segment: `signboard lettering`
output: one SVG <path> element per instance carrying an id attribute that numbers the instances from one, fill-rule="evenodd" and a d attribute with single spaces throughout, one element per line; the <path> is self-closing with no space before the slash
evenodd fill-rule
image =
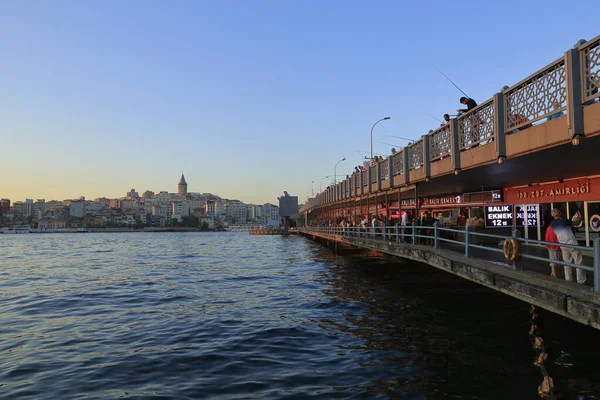
<path id="1" fill-rule="evenodd" d="M 485 226 L 490 228 L 497 227 L 509 227 L 513 226 L 514 216 L 514 209 L 513 205 L 492 205 L 484 207 L 485 217 Z"/>
<path id="2" fill-rule="evenodd" d="M 517 205 L 516 216 L 516 226 L 537 226 L 538 222 L 537 208 L 536 205 Z"/>
<path id="3" fill-rule="evenodd" d="M 517 189 L 517 199 L 552 197 L 556 196 L 573 195 L 584 194 L 590 192 L 590 183 L 582 183 L 584 184 L 564 185 L 556 185 L 548 189 L 535 189 L 525 190 Z"/>

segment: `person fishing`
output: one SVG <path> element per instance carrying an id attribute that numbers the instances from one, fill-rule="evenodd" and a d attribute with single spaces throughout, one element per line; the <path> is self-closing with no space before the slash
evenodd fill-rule
<path id="1" fill-rule="evenodd" d="M 457 112 L 461 113 L 462 112 L 467 112 L 477 107 L 477 103 L 472 99 L 467 97 L 461 97 L 459 101 L 460 101 L 460 103 L 467 106 L 467 108 L 465 109 L 457 109 Z"/>

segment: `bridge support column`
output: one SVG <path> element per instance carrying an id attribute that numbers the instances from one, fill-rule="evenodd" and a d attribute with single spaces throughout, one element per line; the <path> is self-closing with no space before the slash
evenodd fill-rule
<path id="1" fill-rule="evenodd" d="M 502 163 L 506 157 L 505 123 L 504 100 L 503 93 L 497 93 L 493 96 L 494 114 L 494 137 L 495 143 L 496 157 L 499 163 Z"/>
<path id="2" fill-rule="evenodd" d="M 405 185 L 408 185 L 410 181 L 409 172 L 409 159 L 408 155 L 409 153 L 408 146 L 407 146 L 403 148 L 403 165 L 405 181 Z"/>
<path id="3" fill-rule="evenodd" d="M 428 135 L 424 135 L 422 136 L 423 142 L 423 159 L 424 177 L 426 181 L 429 181 L 431 174 L 430 150 L 430 146 L 429 142 L 430 136 Z"/>
<path id="4" fill-rule="evenodd" d="M 565 54 L 565 67 L 566 79 L 567 101 L 567 105 L 568 131 L 574 145 L 578 144 L 580 138 L 584 137 L 583 105 L 582 101 L 581 72 L 581 66 L 579 54 L 579 50 L 576 48 L 568 50 Z"/>
<path id="5" fill-rule="evenodd" d="M 460 169 L 461 165 L 460 164 L 459 140 L 458 125 L 458 119 L 454 118 L 450 120 L 450 135 L 451 153 L 451 157 L 453 168 L 456 174 Z"/>

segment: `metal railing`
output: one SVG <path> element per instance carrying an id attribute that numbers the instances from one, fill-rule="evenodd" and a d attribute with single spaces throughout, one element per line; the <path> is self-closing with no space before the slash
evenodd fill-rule
<path id="1" fill-rule="evenodd" d="M 450 156 L 451 150 L 450 125 L 446 124 L 433 132 L 429 134 L 430 157 L 430 161 L 434 162 Z"/>
<path id="2" fill-rule="evenodd" d="M 464 230 L 460 229 L 442 228 L 437 223 L 432 226 L 418 226 L 414 224 L 405 226 L 397 225 L 380 228 L 366 227 L 343 227 L 339 226 L 327 227 L 308 227 L 299 229 L 305 233 L 315 232 L 350 237 L 389 241 L 393 242 L 429 246 L 439 250 L 443 243 L 449 243 L 453 245 L 462 247 L 461 253 L 467 258 L 472 258 L 472 249 L 478 249 L 492 253 L 503 253 L 503 249 L 474 243 L 475 238 L 486 238 L 503 241 L 509 238 L 508 236 L 497 235 L 474 231 L 468 225 Z M 578 250 L 584 254 L 589 252 L 593 260 L 592 266 L 577 264 L 526 253 L 522 251 L 520 255 L 512 264 L 505 264 L 516 270 L 523 270 L 527 268 L 522 260 L 532 260 L 582 269 L 593 273 L 593 287 L 595 292 L 600 292 L 600 238 L 594 239 L 593 248 L 577 245 L 549 242 L 519 237 L 513 234 L 512 238 L 523 245 L 530 245 L 534 248 L 549 245 Z M 526 250 L 526 246 L 520 246 L 520 250 Z"/>
<path id="3" fill-rule="evenodd" d="M 369 182 L 368 175 L 368 171 L 366 168 L 362 173 L 363 182 L 363 186 L 368 186 Z"/>
<path id="4" fill-rule="evenodd" d="M 418 168 L 423 165 L 423 140 L 421 139 L 411 144 L 408 148 L 409 166 L 409 170 L 413 170 Z"/>
<path id="5" fill-rule="evenodd" d="M 376 183 L 377 181 L 377 165 L 373 165 L 370 167 L 371 175 L 371 183 Z"/>
<path id="6" fill-rule="evenodd" d="M 476 147 L 480 145 L 488 143 L 494 140 L 494 108 L 493 99 L 490 99 L 472 110 L 458 117 L 459 143 L 459 150 L 464 150 Z"/>
<path id="7" fill-rule="evenodd" d="M 393 161 L 392 160 L 393 166 L 393 176 L 405 174 L 404 173 L 404 151 L 402 150 L 391 156 Z"/>
<path id="8" fill-rule="evenodd" d="M 585 43 L 579 48 L 580 60 L 582 71 L 582 92 L 583 102 L 586 103 L 600 97 L 600 36 L 597 37 Z"/>
<path id="9" fill-rule="evenodd" d="M 381 180 L 384 181 L 389 179 L 389 159 L 386 159 L 381 162 Z"/>
<path id="10" fill-rule="evenodd" d="M 520 128 L 524 128 L 551 115 L 566 110 L 566 78 L 565 59 L 562 57 L 504 91 L 505 127 L 505 133 L 510 133 Z M 558 103 L 559 107 L 554 109 L 554 103 Z"/>

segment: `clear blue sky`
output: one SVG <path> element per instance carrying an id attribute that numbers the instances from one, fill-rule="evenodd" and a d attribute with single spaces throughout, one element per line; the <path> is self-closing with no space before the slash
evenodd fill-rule
<path id="1" fill-rule="evenodd" d="M 597 13 L 564 1 L 447 2 L 355 1 L 199 1 L 43 1 L 5 1 L 0 4 L 0 134 L 1 158 L 0 197 L 61 199 L 79 196 L 123 196 L 129 188 L 175 191 L 181 172 L 185 172 L 190 191 L 210 192 L 248 202 L 273 202 L 284 189 L 304 200 L 310 192 L 313 179 L 316 193 L 323 176 L 332 174 L 335 162 L 345 156 L 349 160 L 339 164 L 338 173 L 346 175 L 360 160 L 357 150 L 368 153 L 370 125 L 387 114 L 393 118 L 377 126 L 374 140 L 403 145 L 407 143 L 384 135 L 417 138 L 439 124 L 424 113 L 438 116 L 458 109 L 460 93 L 432 67 L 434 63 L 479 103 L 489 98 L 504 85 L 511 85 L 559 57 L 580 38 L 590 39 L 600 33 Z M 376 142 L 375 152 L 388 154 L 390 146 Z"/>

